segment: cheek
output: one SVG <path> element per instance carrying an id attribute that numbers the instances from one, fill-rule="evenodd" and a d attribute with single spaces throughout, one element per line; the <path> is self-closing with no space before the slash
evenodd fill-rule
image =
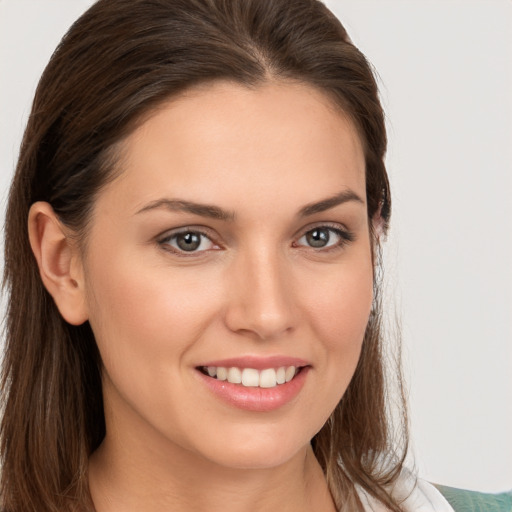
<path id="1" fill-rule="evenodd" d="M 172 271 L 167 265 L 160 266 L 118 255 L 115 265 L 90 264 L 90 284 L 94 291 L 90 301 L 90 321 L 103 363 L 105 405 L 114 424 L 121 423 L 130 429 L 141 428 L 140 417 L 146 425 L 152 425 L 160 432 L 169 434 L 169 425 L 174 425 L 172 435 L 180 437 L 178 433 L 188 431 L 190 427 L 180 429 L 178 425 L 189 417 L 194 417 L 195 411 L 186 412 L 193 401 L 186 399 L 191 380 L 189 368 L 192 355 L 202 334 L 214 319 L 220 291 L 212 286 L 205 286 L 206 276 L 197 271 L 187 272 Z"/>
<path id="2" fill-rule="evenodd" d="M 183 356 L 211 319 L 219 291 L 210 286 L 205 286 L 204 279 L 200 272 L 174 272 L 167 268 L 120 255 L 110 259 L 116 264 L 106 264 L 102 261 L 91 262 L 89 276 L 89 299 L 90 321 L 106 368 L 126 366 L 128 372 L 143 367 L 143 363 L 152 361 L 157 367 L 165 361 L 176 360 Z"/>
<path id="3" fill-rule="evenodd" d="M 311 314 L 311 323 L 334 352 L 361 344 L 369 317 L 373 298 L 373 274 L 371 264 L 348 270 L 342 269 L 338 272 L 334 271 L 325 279 L 322 287 L 314 294 L 310 293 L 310 303 L 308 308 Z"/>
<path id="4" fill-rule="evenodd" d="M 313 337 L 322 342 L 321 347 L 318 351 L 318 356 L 321 361 L 323 388 L 325 392 L 325 420 L 342 397 L 351 380 L 358 362 L 373 300 L 373 269 L 368 257 L 368 264 L 356 265 L 331 271 L 330 276 L 324 280 L 321 293 L 309 294 L 310 300 L 307 310 L 309 314 L 309 324 L 313 330 Z"/>

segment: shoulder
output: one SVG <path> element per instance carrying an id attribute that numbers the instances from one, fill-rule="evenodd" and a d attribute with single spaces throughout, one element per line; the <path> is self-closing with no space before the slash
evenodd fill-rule
<path id="1" fill-rule="evenodd" d="M 438 489 L 428 482 L 416 477 L 411 473 L 404 469 L 398 479 L 389 487 L 389 492 L 400 505 L 401 509 L 405 512 L 456 512 Z M 389 512 L 389 510 L 374 498 L 367 493 L 359 489 L 360 498 L 366 512 Z"/>
<path id="2" fill-rule="evenodd" d="M 403 512 L 512 512 L 512 491 L 498 494 L 493 494 L 464 490 L 436 484 L 432 484 L 418 477 L 404 467 L 400 476 L 389 488 L 389 493 L 400 503 Z M 360 488 L 357 489 L 365 511 L 370 512 L 390 512 L 381 503 Z"/>
<path id="3" fill-rule="evenodd" d="M 508 492 L 497 494 L 490 494 L 453 488 L 436 484 L 435 486 L 439 492 L 443 495 L 453 508 L 455 512 L 512 512 L 512 492 Z"/>

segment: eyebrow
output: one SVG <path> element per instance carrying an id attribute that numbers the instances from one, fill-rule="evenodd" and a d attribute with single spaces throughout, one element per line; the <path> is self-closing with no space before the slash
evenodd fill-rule
<path id="1" fill-rule="evenodd" d="M 236 218 L 234 212 L 227 211 L 217 206 L 178 199 L 171 199 L 163 198 L 151 202 L 136 212 L 136 215 L 157 209 L 164 209 L 172 211 L 184 212 L 224 221 L 232 221 Z M 298 217 L 305 217 L 328 210 L 344 203 L 354 201 L 364 204 L 364 201 L 354 192 L 349 189 L 333 196 L 314 203 L 308 204 L 299 210 Z"/>
<path id="2" fill-rule="evenodd" d="M 176 199 L 160 199 L 151 202 L 138 211 L 137 214 L 157 209 L 164 209 L 172 211 L 178 211 L 185 212 L 205 217 L 213 218 L 217 220 L 230 221 L 234 220 L 235 216 L 234 212 L 229 212 L 217 206 Z"/>
<path id="3" fill-rule="evenodd" d="M 337 206 L 347 202 L 354 201 L 364 204 L 364 201 L 354 192 L 350 190 L 346 190 L 329 198 L 304 206 L 299 212 L 299 217 L 304 217 L 323 212 Z"/>

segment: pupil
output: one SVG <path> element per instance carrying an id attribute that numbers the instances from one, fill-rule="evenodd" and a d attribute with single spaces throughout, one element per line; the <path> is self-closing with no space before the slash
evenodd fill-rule
<path id="1" fill-rule="evenodd" d="M 315 229 L 307 233 L 306 237 L 309 245 L 313 247 L 322 247 L 326 246 L 329 241 L 330 236 L 329 235 L 329 231 L 326 229 Z"/>
<path id="2" fill-rule="evenodd" d="M 193 233 L 189 232 L 177 236 L 177 244 L 179 248 L 185 251 L 193 251 L 197 249 L 200 245 L 201 241 L 200 237 L 197 233 Z"/>

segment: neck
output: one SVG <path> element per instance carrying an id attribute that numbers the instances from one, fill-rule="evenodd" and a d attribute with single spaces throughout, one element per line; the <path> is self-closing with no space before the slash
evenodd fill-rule
<path id="1" fill-rule="evenodd" d="M 164 453 L 148 449 L 147 444 L 142 454 L 133 446 L 128 450 L 126 445 L 119 446 L 107 436 L 103 443 L 90 459 L 89 476 L 91 493 L 97 512 L 149 512 L 167 510 L 175 512 L 188 511 L 221 510 L 225 512 L 310 512 L 314 511 L 331 512 L 335 510 L 323 473 L 310 447 L 304 447 L 292 459 L 277 467 L 256 469 L 225 468 L 185 450 L 174 447 Z"/>

